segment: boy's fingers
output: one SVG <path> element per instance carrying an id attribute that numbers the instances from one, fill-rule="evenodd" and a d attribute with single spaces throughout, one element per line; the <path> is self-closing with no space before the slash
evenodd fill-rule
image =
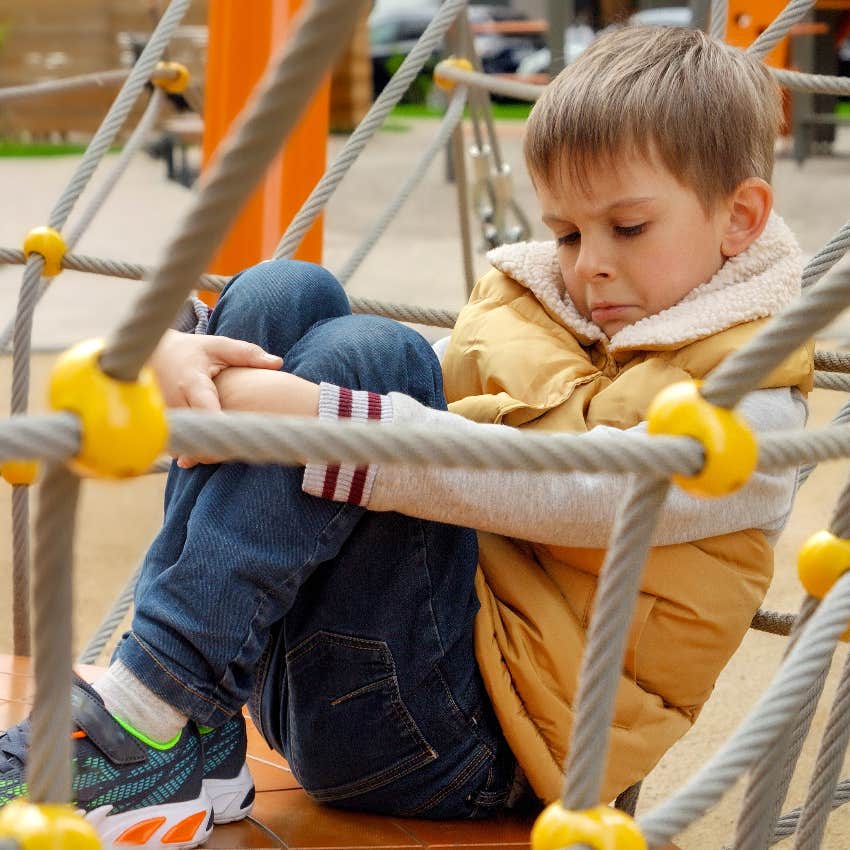
<path id="1" fill-rule="evenodd" d="M 214 384 L 206 375 L 198 375 L 192 382 L 185 387 L 184 394 L 187 406 L 194 409 L 217 412 L 221 410 L 220 400 Z"/>
<path id="2" fill-rule="evenodd" d="M 264 351 L 260 346 L 245 341 L 222 337 L 209 337 L 211 348 L 211 353 L 226 366 L 238 366 L 260 368 L 279 369 L 283 362 L 282 358 Z"/>

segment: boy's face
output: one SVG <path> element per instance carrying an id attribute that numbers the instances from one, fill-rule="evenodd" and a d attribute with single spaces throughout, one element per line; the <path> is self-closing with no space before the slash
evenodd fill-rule
<path id="1" fill-rule="evenodd" d="M 707 282 L 725 262 L 720 246 L 731 216 L 729 206 L 720 201 L 707 213 L 693 190 L 683 185 L 654 158 L 623 155 L 615 167 L 597 167 L 587 177 L 585 187 L 564 179 L 555 189 L 537 180 L 537 192 L 545 223 L 552 231 L 557 242 L 559 263 L 568 294 L 581 314 L 604 330 L 609 338 L 624 327 L 672 306 L 698 285 Z"/>

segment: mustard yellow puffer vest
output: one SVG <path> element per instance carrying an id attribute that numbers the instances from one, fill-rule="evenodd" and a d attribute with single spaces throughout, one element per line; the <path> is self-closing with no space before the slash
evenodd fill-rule
<path id="1" fill-rule="evenodd" d="M 522 284 L 495 269 L 480 281 L 456 326 L 442 365 L 450 410 L 474 420 L 542 431 L 581 432 L 602 424 L 626 429 L 645 419 L 647 407 L 659 390 L 679 380 L 704 377 L 729 353 L 742 345 L 766 320 L 749 321 L 696 341 L 611 351 L 605 341 L 580 340 Z M 651 550 L 645 569 L 617 697 L 603 795 L 606 802 L 646 774 L 671 745 L 686 732 L 709 695 L 720 672 L 741 641 L 772 577 L 772 550 L 761 531 L 751 530 Z M 555 548 L 481 532 L 477 592 L 482 605 L 476 621 L 476 654 L 487 688 L 508 741 L 536 794 L 546 802 L 560 794 L 563 762 L 570 737 L 579 667 L 604 549 Z M 762 386 L 811 388 L 813 355 L 809 347 L 796 350 Z"/>

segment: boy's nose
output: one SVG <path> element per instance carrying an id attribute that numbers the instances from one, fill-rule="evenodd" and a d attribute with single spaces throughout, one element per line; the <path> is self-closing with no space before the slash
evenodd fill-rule
<path id="1" fill-rule="evenodd" d="M 575 266 L 575 273 L 580 279 L 589 281 L 594 280 L 604 280 L 613 277 L 613 268 L 601 247 L 586 240 L 582 240 Z"/>

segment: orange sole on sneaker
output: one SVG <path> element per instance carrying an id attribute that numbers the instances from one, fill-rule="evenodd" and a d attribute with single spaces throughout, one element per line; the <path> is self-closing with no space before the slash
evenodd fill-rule
<path id="1" fill-rule="evenodd" d="M 86 818 L 95 828 L 105 846 L 128 847 L 169 848 L 173 850 L 188 850 L 201 844 L 209 838 L 213 827 L 213 816 L 212 803 L 205 791 L 198 800 L 167 804 L 111 815 L 112 806 L 102 806 L 86 814 Z"/>

